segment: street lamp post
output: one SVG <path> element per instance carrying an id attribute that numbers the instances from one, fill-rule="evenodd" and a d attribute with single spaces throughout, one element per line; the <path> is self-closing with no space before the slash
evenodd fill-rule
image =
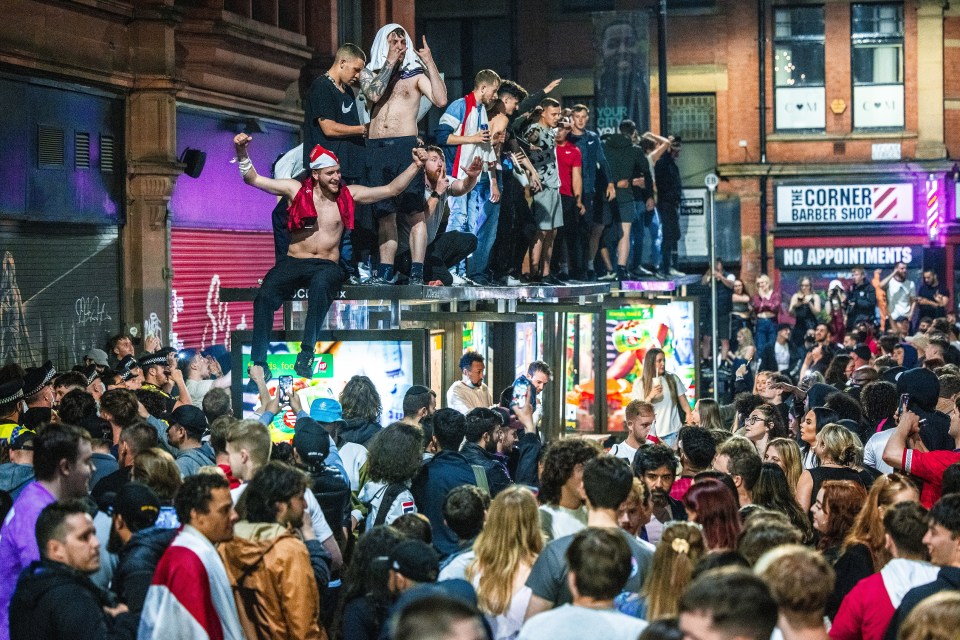
<path id="1" fill-rule="evenodd" d="M 709 268 L 711 275 L 711 319 L 712 335 L 711 339 L 713 380 L 713 399 L 718 402 L 718 347 L 717 343 L 718 329 L 717 302 L 717 283 L 715 271 L 716 267 L 716 228 L 714 196 L 719 180 L 716 174 L 710 173 L 705 178 L 705 184 L 708 190 L 709 208 L 709 258 L 710 264 Z"/>

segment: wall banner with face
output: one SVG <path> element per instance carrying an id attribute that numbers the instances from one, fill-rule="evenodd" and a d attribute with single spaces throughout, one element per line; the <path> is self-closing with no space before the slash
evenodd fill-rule
<path id="1" fill-rule="evenodd" d="M 600 135 L 616 132 L 621 121 L 627 118 L 635 122 L 639 133 L 649 130 L 649 67 L 648 12 L 638 11 L 597 12 L 593 14 L 595 60 L 594 83 L 595 126 Z"/>

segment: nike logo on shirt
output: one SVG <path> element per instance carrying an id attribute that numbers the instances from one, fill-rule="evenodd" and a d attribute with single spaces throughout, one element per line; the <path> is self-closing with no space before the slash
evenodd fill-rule
<path id="1" fill-rule="evenodd" d="M 340 108 L 342 109 L 342 113 L 345 114 L 350 113 L 350 112 L 352 108 L 352 104 L 350 103 L 346 103 Z"/>
<path id="2" fill-rule="evenodd" d="M 595 142 L 595 140 L 591 140 L 586 144 L 591 145 L 593 145 Z"/>

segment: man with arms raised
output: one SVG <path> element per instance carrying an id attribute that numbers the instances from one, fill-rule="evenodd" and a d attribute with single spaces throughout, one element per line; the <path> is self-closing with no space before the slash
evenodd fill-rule
<path id="1" fill-rule="evenodd" d="M 439 228 L 444 216 L 449 198 L 469 194 L 476 184 L 482 169 L 482 162 L 478 156 L 464 170 L 465 176 L 452 181 L 447 174 L 442 150 L 435 146 L 428 146 L 425 150 L 427 155 L 424 167 L 427 241 L 422 271 L 414 270 L 414 259 L 410 242 L 413 217 L 404 217 L 398 220 L 398 252 L 396 258 L 396 271 L 409 276 L 411 285 L 438 280 L 445 286 L 453 285 L 453 276 L 448 269 L 458 264 L 471 254 L 477 246 L 477 237 L 470 233 L 459 231 L 440 232 Z M 418 273 L 422 282 L 417 280 Z"/>
<path id="2" fill-rule="evenodd" d="M 290 203 L 288 225 L 291 235 L 291 242 L 287 253 L 266 275 L 254 303 L 254 326 L 251 362 L 263 367 L 268 380 L 270 376 L 266 358 L 267 345 L 275 311 L 300 287 L 308 287 L 308 309 L 301 346 L 294 369 L 299 376 L 312 378 L 315 345 L 322 322 L 342 282 L 343 272 L 338 263 L 340 242 L 344 229 L 353 228 L 354 203 L 371 203 L 400 194 L 424 165 L 425 152 L 415 148 L 412 153 L 413 161 L 387 185 L 373 188 L 354 184 L 342 189 L 340 164 L 336 156 L 318 145 L 313 148 L 310 157 L 310 176 L 302 183 L 289 179 L 271 179 L 258 174 L 247 152 L 251 137 L 241 132 L 234 140 L 241 173 L 245 183 L 272 194 L 287 198 Z"/>
<path id="3" fill-rule="evenodd" d="M 360 73 L 360 85 L 367 102 L 371 117 L 367 139 L 369 180 L 375 185 L 386 185 L 396 178 L 404 169 L 411 150 L 419 145 L 417 124 L 421 97 L 425 97 L 438 108 L 447 104 L 446 88 L 424 37 L 423 48 L 414 52 L 412 41 L 400 24 L 388 24 L 379 30 L 372 45 L 369 63 Z M 374 217 L 377 222 L 380 250 L 380 263 L 375 282 L 393 281 L 398 236 L 397 215 L 409 217 L 412 263 L 422 265 L 427 245 L 427 232 L 425 219 L 424 184 L 422 173 L 418 173 L 415 180 L 403 182 L 405 188 L 374 208 Z"/>

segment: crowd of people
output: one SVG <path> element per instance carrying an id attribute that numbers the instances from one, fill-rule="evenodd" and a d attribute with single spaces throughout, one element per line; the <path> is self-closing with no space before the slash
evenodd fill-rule
<path id="1" fill-rule="evenodd" d="M 12 363 L 0 369 L 0 573 L 0 638 L 130 638 L 559 639 L 592 636 L 637 640 L 731 638 L 947 640 L 960 620 L 960 368 L 943 360 L 944 350 L 915 350 L 921 337 L 937 346 L 946 317 L 909 342 L 867 341 L 847 356 L 856 376 L 833 383 L 811 369 L 796 386 L 785 373 L 743 368 L 740 383 L 750 385 L 728 406 L 703 398 L 691 409 L 666 370 L 662 351 L 650 349 L 626 410 L 624 437 L 542 439 L 540 397 L 554 374 L 544 362 L 533 362 L 513 384 L 495 395 L 486 384 L 484 357 L 468 351 L 459 362 L 462 376 L 441 396 L 419 384 L 405 393 L 402 420 L 383 427 L 380 394 L 368 377 L 354 376 L 338 395 L 304 406 L 296 392 L 283 407 L 256 364 L 250 370 L 263 410 L 258 419 L 236 419 L 227 390 L 230 378 L 210 354 L 174 352 L 151 339 L 135 357 L 131 336 L 118 335 L 71 370 L 59 374 L 50 363 L 24 370 Z M 269 425 L 280 411 L 297 416 L 291 441 L 278 441 Z M 872 353 L 873 343 L 899 353 L 900 363 Z"/>
<path id="2" fill-rule="evenodd" d="M 550 96 L 560 79 L 534 93 L 486 68 L 477 73 L 470 94 L 449 97 L 426 39 L 419 48 L 401 26 L 392 23 L 380 29 L 368 54 L 354 44 L 341 45 L 330 68 L 301 80 L 305 116 L 302 150 L 295 150 L 274 167 L 274 178 L 304 180 L 304 171 L 317 167 L 313 152 L 318 146 L 338 161 L 338 184 L 384 187 L 403 174 L 414 148 L 427 150 L 426 163 L 394 192 L 344 216 L 342 263 L 353 283 L 388 283 L 480 285 L 606 280 L 682 274 L 676 269 L 681 179 L 675 160 L 680 151 L 680 140 L 637 131 L 633 121 L 621 122 L 619 132 L 602 140 L 589 128 L 590 108 L 581 104 L 566 108 Z M 290 202 L 280 202 L 275 217 L 279 257 L 309 228 L 299 214 L 284 215 L 295 198 L 284 192 Z M 435 129 L 424 132 L 418 129 L 423 103 L 445 109 Z M 246 165 L 239 165 L 247 183 L 270 188 L 253 180 Z"/>

